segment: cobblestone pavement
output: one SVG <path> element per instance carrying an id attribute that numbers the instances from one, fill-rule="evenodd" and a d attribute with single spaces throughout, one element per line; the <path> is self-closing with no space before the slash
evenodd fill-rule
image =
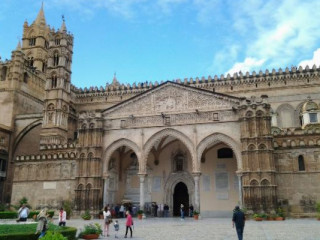
<path id="1" fill-rule="evenodd" d="M 237 240 L 236 231 L 232 227 L 231 219 L 221 218 L 212 218 L 202 219 L 197 221 L 187 217 L 183 222 L 178 218 L 151 218 L 140 220 L 134 218 L 134 222 L 133 239 L 138 240 L 203 240 Z M 288 219 L 284 221 L 269 221 L 257 222 L 250 220 L 246 222 L 244 233 L 244 240 L 320 240 L 320 221 L 313 219 Z M 79 231 L 85 224 L 97 222 L 103 224 L 103 220 L 95 220 L 85 221 L 81 219 L 74 219 L 67 221 L 67 225 L 77 227 Z M 119 219 L 120 229 L 118 233 L 118 239 L 124 239 L 125 229 L 125 219 Z M 113 225 L 111 225 L 109 237 L 101 237 L 98 239 L 115 239 Z"/>

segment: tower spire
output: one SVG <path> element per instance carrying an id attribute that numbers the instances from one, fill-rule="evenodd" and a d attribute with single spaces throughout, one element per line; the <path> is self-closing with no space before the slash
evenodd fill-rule
<path id="1" fill-rule="evenodd" d="M 33 22 L 39 25 L 42 24 L 44 24 L 45 26 L 46 22 L 44 14 L 44 9 L 43 11 L 44 6 L 43 1 L 41 7 L 41 8 L 39 12 L 35 21 Z"/>
<path id="2" fill-rule="evenodd" d="M 63 14 L 62 17 L 62 26 L 61 24 L 60 32 L 67 32 L 66 26 L 65 23 L 65 18 Z"/>

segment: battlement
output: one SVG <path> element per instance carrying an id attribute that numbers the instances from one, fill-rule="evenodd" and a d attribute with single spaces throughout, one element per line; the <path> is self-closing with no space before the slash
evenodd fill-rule
<path id="1" fill-rule="evenodd" d="M 235 73 L 231 76 L 230 74 L 224 75 L 222 74 L 219 78 L 216 74 L 213 78 L 212 76 L 204 77 L 177 79 L 172 80 L 172 82 L 202 88 L 230 85 L 230 86 L 249 85 L 266 82 L 282 81 L 286 83 L 291 80 L 305 78 L 320 76 L 320 68 L 315 65 L 312 68 L 308 66 L 304 68 L 291 67 L 290 70 L 288 67 L 283 70 L 281 68 L 277 71 L 273 68 L 270 72 L 268 69 L 264 72 L 260 71 L 258 73 L 254 71 L 251 73 L 247 72 L 244 74 L 240 71 L 239 73 Z M 73 85 L 71 89 L 75 92 L 77 98 L 83 98 L 89 96 L 99 96 L 134 94 L 140 93 L 152 88 L 156 87 L 165 81 L 151 83 L 147 81 L 146 82 L 134 83 L 132 85 L 128 84 L 109 84 L 107 83 L 105 87 L 98 87 L 94 86 L 82 88 L 78 88 Z"/>

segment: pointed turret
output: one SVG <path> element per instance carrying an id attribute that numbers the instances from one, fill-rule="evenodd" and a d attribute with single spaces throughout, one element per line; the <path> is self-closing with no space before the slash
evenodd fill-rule
<path id="1" fill-rule="evenodd" d="M 117 79 L 116 74 L 115 72 L 114 75 L 112 83 L 113 86 L 117 86 L 120 85 Z"/>
<path id="2" fill-rule="evenodd" d="M 38 25 L 44 24 L 42 25 L 46 25 L 46 22 L 44 14 L 43 6 L 43 2 L 42 1 L 42 5 L 37 17 L 35 21 L 33 22 Z"/>
<path id="3" fill-rule="evenodd" d="M 21 51 L 21 44 L 20 39 L 17 45 L 16 50 L 17 51 Z"/>
<path id="4" fill-rule="evenodd" d="M 67 32 L 67 31 L 65 23 L 64 15 L 62 15 L 62 24 L 60 30 L 60 32 Z"/>

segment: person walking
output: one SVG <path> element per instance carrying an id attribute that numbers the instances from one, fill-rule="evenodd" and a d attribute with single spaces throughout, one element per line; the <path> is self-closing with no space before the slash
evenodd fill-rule
<path id="1" fill-rule="evenodd" d="M 119 210 L 119 214 L 120 218 L 124 218 L 124 206 L 122 203 Z"/>
<path id="2" fill-rule="evenodd" d="M 61 206 L 59 213 L 59 226 L 65 226 L 66 224 L 66 210 L 65 212 Z"/>
<path id="3" fill-rule="evenodd" d="M 180 208 L 181 220 L 184 220 L 184 205 L 182 204 L 181 203 Z"/>
<path id="4" fill-rule="evenodd" d="M 47 224 L 48 222 L 48 218 L 47 220 L 48 214 L 47 216 L 47 211 L 48 210 L 45 209 L 41 210 L 37 217 L 38 221 L 38 225 L 37 226 L 36 231 L 35 235 L 36 234 L 40 233 L 39 238 L 37 239 L 39 239 L 45 236 L 46 232 L 48 228 Z"/>
<path id="5" fill-rule="evenodd" d="M 235 224 L 236 228 L 236 230 L 238 237 L 239 240 L 243 240 L 243 232 L 245 224 L 245 217 L 244 213 L 240 210 L 239 206 L 236 206 L 233 213 L 233 217 L 232 219 L 233 225 L 233 229 Z"/>
<path id="6" fill-rule="evenodd" d="M 164 206 L 164 217 L 168 217 L 169 215 L 169 207 L 166 203 Z"/>
<path id="7" fill-rule="evenodd" d="M 189 208 L 189 217 L 193 217 L 194 208 L 192 204 L 191 204 Z"/>
<path id="8" fill-rule="evenodd" d="M 21 208 L 18 211 L 18 216 L 19 216 L 17 220 L 15 221 L 20 222 L 26 222 L 30 211 L 28 207 L 27 208 L 26 204 L 22 204 Z"/>
<path id="9" fill-rule="evenodd" d="M 103 213 L 104 217 L 104 226 L 103 235 L 108 237 L 109 235 L 109 226 L 112 221 L 112 218 L 110 210 L 108 206 L 107 205 L 104 209 Z"/>
<path id="10" fill-rule="evenodd" d="M 132 239 L 132 228 L 133 222 L 132 217 L 129 211 L 127 211 L 126 214 L 127 215 L 126 222 L 126 232 L 124 238 L 127 238 L 128 229 L 130 229 L 130 236 Z"/>

